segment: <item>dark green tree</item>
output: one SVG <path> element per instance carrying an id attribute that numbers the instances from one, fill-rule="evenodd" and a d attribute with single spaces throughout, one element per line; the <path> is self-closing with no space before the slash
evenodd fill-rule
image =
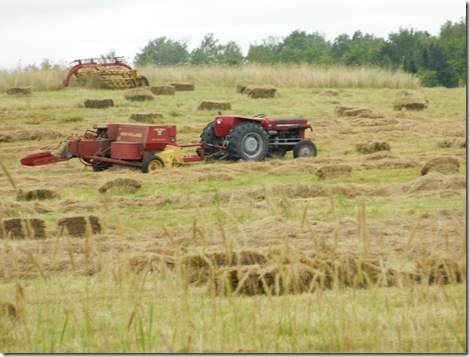
<path id="1" fill-rule="evenodd" d="M 331 44 L 326 41 L 324 36 L 316 32 L 308 35 L 305 31 L 293 31 L 290 35 L 286 37 L 280 45 L 279 56 L 280 61 L 286 63 L 303 63 L 328 64 L 332 62 L 330 52 Z"/>
<path id="2" fill-rule="evenodd" d="M 219 64 L 223 62 L 222 56 L 223 50 L 223 46 L 219 44 L 219 40 L 215 39 L 213 33 L 207 33 L 204 37 L 199 47 L 193 50 L 190 55 L 190 63 L 196 65 Z"/>
<path id="3" fill-rule="evenodd" d="M 450 21 L 446 22 L 441 28 L 439 36 L 439 43 L 443 46 L 448 58 L 448 62 L 451 69 L 457 76 L 460 85 L 466 85 L 467 73 L 467 36 L 466 19 L 462 19 L 459 23 L 453 23 Z"/>
<path id="4" fill-rule="evenodd" d="M 237 43 L 233 41 L 229 41 L 228 43 L 222 46 L 221 53 L 222 58 L 224 63 L 231 65 L 238 65 L 243 63 L 244 61 L 244 57 L 241 48 Z"/>
<path id="5" fill-rule="evenodd" d="M 270 36 L 269 38 L 263 39 L 261 44 L 253 43 L 255 44 L 250 44 L 246 59 L 249 63 L 274 63 L 279 62 L 278 54 L 280 46 L 281 40 L 277 37 Z"/>
<path id="6" fill-rule="evenodd" d="M 164 37 L 159 37 L 149 42 L 135 57 L 134 61 L 136 66 L 142 66 L 147 64 L 168 65 L 174 65 L 187 63 L 189 54 L 187 50 L 187 45 L 182 43 L 171 40 Z"/>
<path id="7" fill-rule="evenodd" d="M 332 49 L 332 57 L 334 55 L 335 61 L 347 65 L 381 65 L 382 52 L 385 42 L 383 39 L 374 37 L 373 35 L 367 34 L 363 35 L 361 31 L 356 31 L 350 40 L 349 37 L 341 36 L 335 40 Z"/>

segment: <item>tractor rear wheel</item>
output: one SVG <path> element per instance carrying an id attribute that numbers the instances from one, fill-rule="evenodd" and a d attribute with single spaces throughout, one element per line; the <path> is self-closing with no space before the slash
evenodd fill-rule
<path id="1" fill-rule="evenodd" d="M 156 156 L 151 156 L 144 160 L 143 164 L 141 169 L 143 173 L 148 173 L 158 171 L 162 171 L 165 166 L 164 162 L 160 157 L 155 155 Z"/>
<path id="2" fill-rule="evenodd" d="M 223 138 L 221 137 L 217 137 L 215 131 L 214 126 L 214 122 L 209 122 L 203 130 L 200 136 L 201 142 L 203 142 L 211 145 L 215 145 L 222 146 L 223 144 Z M 218 150 L 219 149 L 216 149 L 211 146 L 205 146 L 203 150 L 204 150 L 204 155 L 207 156 L 215 154 Z"/>
<path id="3" fill-rule="evenodd" d="M 297 143 L 294 147 L 293 152 L 293 156 L 294 158 L 303 157 L 316 157 L 317 153 L 317 150 L 315 145 L 312 141 L 308 140 L 302 140 Z"/>
<path id="4" fill-rule="evenodd" d="M 242 122 L 231 131 L 228 146 L 228 150 L 231 157 L 236 160 L 259 161 L 264 160 L 268 152 L 269 141 L 267 132 L 258 124 L 254 122 Z"/>

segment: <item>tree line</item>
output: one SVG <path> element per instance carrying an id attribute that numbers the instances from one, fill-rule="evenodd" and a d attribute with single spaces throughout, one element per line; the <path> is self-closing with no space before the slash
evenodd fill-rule
<path id="1" fill-rule="evenodd" d="M 391 33 L 386 40 L 357 30 L 353 35 L 341 34 L 332 41 L 327 41 L 324 35 L 317 32 L 309 33 L 297 30 L 282 38 L 272 36 L 250 45 L 246 56 L 244 56 L 241 48 L 234 40 L 222 45 L 213 33 L 206 34 L 198 47 L 190 52 L 186 43 L 173 40 L 163 36 L 152 40 L 135 55 L 134 62 L 136 66 L 153 65 L 241 65 L 247 63 L 278 64 L 309 64 L 327 66 L 335 65 L 356 66 L 376 66 L 393 70 L 401 70 L 414 74 L 419 77 L 422 85 L 428 87 L 443 86 L 448 88 L 466 85 L 466 18 L 456 23 L 449 21 L 442 25 L 438 36 L 431 36 L 428 32 L 402 28 L 396 33 Z"/>

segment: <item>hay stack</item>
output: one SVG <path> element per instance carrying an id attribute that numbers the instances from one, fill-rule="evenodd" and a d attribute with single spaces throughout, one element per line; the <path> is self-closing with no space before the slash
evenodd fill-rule
<path id="1" fill-rule="evenodd" d="M 10 239 L 39 239 L 46 238 L 45 225 L 44 220 L 40 219 L 31 219 L 14 218 L 10 219 L 3 220 L 3 223 L 0 223 L 0 237 L 3 238 L 7 237 Z"/>
<path id="2" fill-rule="evenodd" d="M 69 217 L 60 219 L 57 223 L 59 229 L 59 233 L 63 235 L 66 230 L 70 236 L 77 237 L 81 237 L 85 236 L 88 232 L 92 234 L 96 234 L 101 233 L 102 229 L 101 223 L 98 217 L 94 216 L 90 216 L 86 217 L 82 216 L 77 216 L 75 217 Z"/>
<path id="3" fill-rule="evenodd" d="M 352 172 L 352 167 L 348 165 L 343 164 L 340 164 L 336 165 L 328 165 L 324 166 L 317 170 L 315 174 L 319 177 L 320 180 L 327 179 L 342 177 L 350 177 Z"/>
<path id="4" fill-rule="evenodd" d="M 430 284 L 440 284 L 461 283 L 466 281 L 466 266 L 465 261 L 457 261 L 451 258 L 431 253 L 426 256 L 419 257 L 415 260 L 417 280 L 423 282 Z"/>
<path id="5" fill-rule="evenodd" d="M 176 90 L 174 86 L 169 85 L 167 86 L 154 86 L 150 87 L 150 91 L 155 95 L 175 95 L 175 92 Z"/>
<path id="6" fill-rule="evenodd" d="M 447 174 L 452 175 L 450 174 L 458 173 L 460 166 L 458 159 L 451 157 L 436 157 L 427 162 L 421 169 L 421 175 L 423 176 L 431 172 L 438 172 L 443 174 Z"/>
<path id="7" fill-rule="evenodd" d="M 60 195 L 55 191 L 47 189 L 37 189 L 25 192 L 24 192 L 20 188 L 17 192 L 17 200 L 23 200 L 27 201 L 36 200 L 43 200 L 60 198 Z"/>
<path id="8" fill-rule="evenodd" d="M 110 181 L 107 182 L 100 187 L 99 190 L 100 193 L 105 193 L 109 190 L 112 190 L 125 193 L 135 193 L 140 189 L 142 185 L 137 181 L 132 179 L 118 178 L 117 179 Z"/>
<path id="9" fill-rule="evenodd" d="M 201 101 L 198 107 L 198 110 L 231 110 L 231 104 L 227 102 L 219 102 L 205 101 Z"/>
<path id="10" fill-rule="evenodd" d="M 106 108 L 113 107 L 114 105 L 114 103 L 112 99 L 86 99 L 84 103 L 85 108 Z"/>
<path id="11" fill-rule="evenodd" d="M 13 87 L 6 89 L 5 93 L 9 95 L 31 95 L 32 93 L 32 89 L 27 87 Z"/>
<path id="12" fill-rule="evenodd" d="M 253 99 L 266 98 L 272 98 L 274 97 L 277 90 L 276 88 L 272 87 L 258 87 L 250 86 L 246 88 L 245 87 L 244 93 L 246 93 L 249 97 Z"/>
<path id="13" fill-rule="evenodd" d="M 174 87 L 175 89 L 175 91 L 194 91 L 195 89 L 195 85 L 191 83 L 170 83 L 169 85 Z"/>
<path id="14" fill-rule="evenodd" d="M 148 113 L 146 114 L 132 114 L 130 118 L 130 120 L 136 122 L 140 122 L 152 124 L 156 123 L 159 121 L 156 119 L 163 119 L 163 114 L 159 113 Z"/>
<path id="15" fill-rule="evenodd" d="M 149 101 L 154 100 L 154 96 L 150 90 L 142 88 L 138 88 L 129 91 L 124 94 L 125 99 L 129 101 Z"/>
<path id="16" fill-rule="evenodd" d="M 426 109 L 428 106 L 428 101 L 425 99 L 421 97 L 414 95 L 406 95 L 395 99 L 392 104 L 394 110 L 399 111 L 403 109 L 410 110 L 414 110 L 418 111 Z"/>
<path id="17" fill-rule="evenodd" d="M 369 143 L 364 143 L 356 144 L 356 151 L 362 154 L 369 154 L 381 151 L 390 151 L 391 149 L 391 145 L 386 142 L 367 142 Z"/>
<path id="18" fill-rule="evenodd" d="M 383 114 L 374 112 L 370 108 L 364 107 L 352 107 L 340 106 L 336 106 L 334 111 L 336 115 L 341 116 L 355 117 L 366 118 L 374 119 L 379 118 L 383 118 L 384 116 Z"/>

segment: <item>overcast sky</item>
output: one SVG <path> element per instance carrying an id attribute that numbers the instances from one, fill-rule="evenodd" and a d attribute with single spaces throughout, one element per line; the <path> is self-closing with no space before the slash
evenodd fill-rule
<path id="1" fill-rule="evenodd" d="M 241 46 L 245 54 L 252 43 L 259 42 L 270 36 L 284 37 L 296 30 L 323 33 L 327 40 L 333 40 L 340 34 L 352 35 L 357 30 L 386 39 L 390 33 L 396 33 L 402 28 L 427 31 L 432 35 L 438 35 L 441 26 L 447 21 L 457 22 L 466 17 L 466 0 L 263 0 L 45 0 L 0 0 L 0 69 L 10 69 L 22 65 L 39 64 L 46 58 L 53 63 L 66 64 L 76 59 L 98 57 L 112 50 L 132 61 L 135 55 L 151 40 L 164 36 L 169 39 L 187 43 L 189 51 L 198 47 L 206 33 L 212 33 L 221 45 L 233 40 Z"/>

